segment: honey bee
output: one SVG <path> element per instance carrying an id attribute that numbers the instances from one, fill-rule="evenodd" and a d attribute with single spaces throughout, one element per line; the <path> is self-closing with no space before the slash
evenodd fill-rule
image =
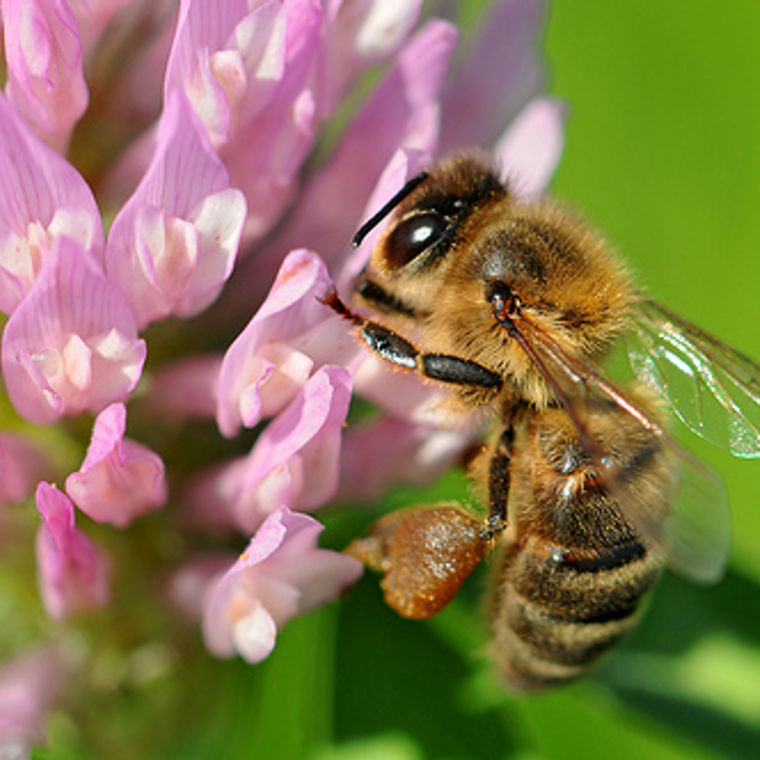
<path id="1" fill-rule="evenodd" d="M 495 552 L 487 607 L 493 656 L 508 685 L 519 692 L 551 687 L 581 676 L 634 625 L 642 598 L 666 564 L 696 581 L 715 582 L 723 572 L 729 541 L 727 501 L 721 480 L 670 437 L 665 417 L 669 408 L 696 433 L 742 457 L 760 456 L 760 366 L 640 293 L 615 255 L 597 233 L 549 201 L 521 201 L 478 154 L 466 153 L 442 162 L 413 179 L 356 233 L 355 246 L 386 217 L 391 216 L 356 284 L 356 312 L 332 292 L 324 302 L 353 325 L 358 338 L 385 361 L 448 387 L 463 410 L 490 418 L 492 431 L 468 470 L 482 497 L 484 516 L 457 504 L 424 505 L 389 514 L 347 550 L 381 573 L 386 602 L 403 616 L 423 620 L 443 608 L 486 553 Z M 616 340 L 625 334 L 637 380 L 623 390 L 598 368 Z"/>

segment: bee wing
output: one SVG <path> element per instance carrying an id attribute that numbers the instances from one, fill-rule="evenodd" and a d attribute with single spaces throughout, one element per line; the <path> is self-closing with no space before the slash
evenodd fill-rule
<path id="1" fill-rule="evenodd" d="M 760 367 L 747 357 L 651 300 L 645 299 L 639 303 L 632 331 L 627 337 L 629 359 L 636 374 L 645 384 L 667 399 L 678 418 L 697 435 L 737 456 L 747 458 L 760 457 Z"/>
<path id="2" fill-rule="evenodd" d="M 717 581 L 723 573 L 729 546 L 729 521 L 727 496 L 723 482 L 716 473 L 682 447 L 644 407 L 623 392 L 596 367 L 568 354 L 529 318 L 521 318 L 515 325 L 515 335 L 573 422 L 596 473 L 624 516 L 642 536 L 650 540 L 674 569 L 695 581 L 706 583 Z M 647 488 L 636 475 L 643 470 L 642 464 L 623 450 L 608 451 L 603 441 L 593 435 L 584 412 L 593 400 L 606 404 L 612 403 L 633 420 L 644 440 L 650 440 L 652 447 L 660 447 L 665 459 Z M 663 493 L 668 504 L 667 509 L 662 506 Z"/>
<path id="3" fill-rule="evenodd" d="M 684 576 L 701 583 L 716 583 L 724 573 L 730 542 L 730 526 L 728 496 L 723 481 L 714 471 L 665 434 L 660 440 L 670 464 L 671 481 L 667 484 L 672 491 L 673 507 L 665 513 L 653 511 L 647 501 L 647 494 L 638 488 L 635 480 L 631 481 L 622 470 L 613 470 L 603 475 L 603 480 L 625 516 L 641 534 L 649 537 L 659 548 L 670 566 Z"/>

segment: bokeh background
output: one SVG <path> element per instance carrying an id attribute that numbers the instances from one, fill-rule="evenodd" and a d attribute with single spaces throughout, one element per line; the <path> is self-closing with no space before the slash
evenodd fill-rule
<path id="1" fill-rule="evenodd" d="M 68 718 L 54 716 L 50 730 L 51 748 L 35 752 L 37 758 L 103 757 L 106 748 L 124 758 L 258 758 L 326 760 L 416 760 L 420 758 L 689 758 L 760 757 L 760 461 L 739 461 L 691 438 L 691 447 L 724 475 L 731 493 L 734 538 L 729 573 L 719 586 L 704 589 L 667 574 L 651 596 L 646 614 L 634 635 L 588 679 L 547 695 L 517 698 L 502 691 L 485 656 L 486 636 L 480 613 L 485 573 L 476 574 L 449 608 L 429 623 L 404 622 L 382 604 L 376 577 L 369 575 L 342 601 L 287 626 L 271 659 L 256 667 L 206 658 L 188 665 L 185 677 L 90 707 L 89 720 L 102 721 L 101 745 L 82 746 Z M 545 42 L 549 91 L 565 99 L 570 109 L 565 153 L 552 186 L 553 194 L 580 210 L 614 242 L 652 295 L 751 355 L 760 356 L 760 4 L 747 0 L 716 4 L 702 0 L 644 3 L 556 0 L 548 6 Z M 375 513 L 407 504 L 466 494 L 462 473 L 452 472 L 428 491 L 397 490 L 375 507 Z M 330 518 L 326 541 L 339 546 L 368 521 L 368 515 L 347 512 Z"/>

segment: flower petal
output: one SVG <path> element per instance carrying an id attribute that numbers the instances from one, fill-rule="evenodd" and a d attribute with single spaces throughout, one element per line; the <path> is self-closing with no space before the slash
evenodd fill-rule
<path id="1" fill-rule="evenodd" d="M 175 92 L 169 98 L 160 123 L 157 148 L 150 166 L 139 186 L 113 222 L 106 250 L 106 267 L 109 277 L 120 285 L 135 312 L 139 327 L 172 314 L 190 316 L 199 313 L 215 299 L 232 270 L 246 210 L 242 193 L 230 188 L 227 173 L 208 141 L 200 124 L 182 95 Z"/>
<path id="2" fill-rule="evenodd" d="M 242 114 L 234 138 L 227 142 L 220 153 L 229 169 L 232 183 L 243 191 L 248 202 L 249 214 L 246 221 L 245 240 L 259 237 L 269 230 L 293 196 L 299 172 L 315 140 L 318 114 L 314 86 L 311 80 L 312 71 L 324 43 L 322 32 L 322 4 L 316 0 L 289 0 L 283 4 L 286 13 L 283 69 L 275 87 L 267 93 L 266 105 L 257 110 L 249 108 Z"/>
<path id="3" fill-rule="evenodd" d="M 7 323 L 2 339 L 2 368 L 9 395 L 18 412 L 31 421 L 44 424 L 66 415 L 77 414 L 85 410 L 97 413 L 111 402 L 124 399 L 134 388 L 139 380 L 146 353 L 145 342 L 137 339 L 134 318 L 120 290 L 104 276 L 88 254 L 70 238 L 59 238 L 54 243 L 43 268 L 29 293 Z"/>
<path id="4" fill-rule="evenodd" d="M 103 256 L 103 231 L 99 212 L 91 191 L 76 170 L 37 138 L 8 102 L 0 94 L 0 175 L 4 179 L 0 186 L 0 310 L 9 314 L 15 309 L 38 275 L 53 241 L 63 235 L 71 237 L 99 261 Z"/>
<path id="5" fill-rule="evenodd" d="M 544 192 L 558 164 L 564 147 L 564 124 L 568 110 L 562 101 L 548 97 L 539 97 L 532 100 L 521 112 L 495 144 L 494 155 L 503 177 L 517 195 L 528 197 Z"/>
<path id="6" fill-rule="evenodd" d="M 135 517 L 163 505 L 166 500 L 166 488 L 164 466 L 160 457 L 142 444 L 124 437 L 126 422 L 126 410 L 123 404 L 115 403 L 103 410 L 96 418 L 91 441 L 86 457 L 79 471 L 68 476 L 66 483 L 66 492 L 80 509 L 97 522 L 106 522 L 122 528 L 129 524 Z"/>
<path id="7" fill-rule="evenodd" d="M 320 605 L 357 579 L 362 571 L 361 564 L 354 558 L 316 547 L 316 541 L 323 527 L 313 518 L 282 507 L 271 514 L 260 527 L 246 550 L 210 590 L 206 597 L 203 624 L 204 637 L 210 650 L 219 656 L 231 656 L 237 652 L 250 662 L 256 662 L 268 655 L 273 647 L 277 629 L 294 616 Z"/>
<path id="8" fill-rule="evenodd" d="M 107 572 L 105 562 L 91 541 L 75 526 L 74 507 L 67 496 L 48 483 L 43 482 L 38 485 L 36 496 L 37 508 L 42 518 L 36 541 L 38 570 L 38 580 L 43 603 L 48 614 L 54 618 L 63 618 L 100 607 L 107 603 L 109 594 Z"/>
<path id="9" fill-rule="evenodd" d="M 538 93 L 545 76 L 539 41 L 543 31 L 546 4 L 544 0 L 496 0 L 481 19 L 479 36 L 471 46 L 461 65 L 448 80 L 442 103 L 442 122 L 441 149 L 443 153 L 473 145 L 489 147 L 528 100 Z"/>
<path id="10" fill-rule="evenodd" d="M 184 317 L 192 316 L 206 308 L 217 296 L 232 270 L 246 213 L 245 199 L 238 190 L 229 188 L 209 195 L 190 213 L 189 218 L 198 235 L 198 259 L 185 293 L 177 299 L 176 315 Z"/>
<path id="11" fill-rule="evenodd" d="M 313 509 L 325 503 L 334 496 L 338 484 L 341 434 L 350 399 L 351 379 L 348 371 L 341 367 L 325 366 L 316 372 L 304 386 L 300 394 L 271 422 L 258 439 L 239 474 L 239 494 L 235 506 L 238 524 L 242 530 L 250 530 L 276 506 L 287 503 L 300 509 Z"/>
<path id="12" fill-rule="evenodd" d="M 397 50 L 417 22 L 421 8 L 421 0 L 396 0 L 392 3 L 385 0 L 361 0 L 348 3 L 342 2 L 333 4 L 332 8 L 328 8 L 329 17 L 327 28 L 328 41 L 324 51 L 323 76 L 324 81 L 318 99 L 323 112 L 331 111 L 338 100 L 364 68 L 383 61 Z"/>
<path id="13" fill-rule="evenodd" d="M 262 2 L 252 12 L 244 1 L 227 0 L 211 5 L 185 0 L 181 5 L 179 21 L 167 71 L 165 95 L 167 103 L 172 92 L 182 93 L 193 105 L 204 125 L 208 136 L 228 166 L 234 185 L 242 189 L 248 202 L 247 235 L 262 235 L 279 215 L 290 197 L 297 174 L 314 141 L 316 105 L 310 79 L 312 68 L 323 43 L 321 3 L 316 0 L 287 0 L 283 2 Z"/>
<path id="14" fill-rule="evenodd" d="M 277 579 L 279 584 L 295 587 L 298 591 L 297 605 L 294 612 L 287 608 L 287 604 L 282 605 L 285 609 L 278 611 L 279 600 L 268 599 L 268 606 L 272 611 L 275 619 L 280 625 L 293 614 L 300 614 L 316 607 L 338 594 L 347 586 L 355 582 L 362 573 L 361 563 L 346 561 L 355 559 L 341 553 L 317 548 L 317 540 L 324 527 L 312 517 L 284 508 L 280 518 L 286 529 L 286 539 L 275 553 L 271 555 L 261 569 L 271 579 Z"/>
<path id="15" fill-rule="evenodd" d="M 81 47 L 77 22 L 66 2 L 44 2 L 40 0 L 1 0 L 8 79 L 7 90 L 8 98 L 36 129 L 63 148 L 68 138 L 68 133 L 87 107 L 88 95 L 83 75 Z"/>
<path id="16" fill-rule="evenodd" d="M 232 627 L 232 635 L 235 649 L 243 658 L 252 663 L 258 662 L 266 658 L 274 648 L 276 638 L 277 628 L 273 618 L 260 602 L 253 600 L 246 614 L 235 621 Z"/>
<path id="17" fill-rule="evenodd" d="M 294 340 L 331 316 L 328 309 L 317 300 L 332 288 L 332 281 L 320 257 L 308 250 L 296 250 L 286 256 L 268 297 L 225 354 L 220 373 L 217 419 L 221 432 L 228 437 L 234 436 L 242 425 L 252 427 L 265 415 L 275 414 L 293 398 L 310 374 L 313 362 L 307 355 L 289 346 Z"/>
<path id="18" fill-rule="evenodd" d="M 248 13 L 247 4 L 238 0 L 223 0 L 212 5 L 184 0 L 181 4 L 176 33 L 167 67 L 165 93 L 177 90 L 185 93 L 202 122 L 213 145 L 218 149 L 230 140 L 242 121 L 251 118 L 265 107 L 283 76 L 285 66 L 286 8 L 280 2 L 264 2 Z"/>
<path id="19" fill-rule="evenodd" d="M 449 60 L 458 39 L 456 28 L 446 22 L 434 20 L 427 23 L 401 50 L 394 65 L 347 129 L 336 149 L 324 166 L 309 179 L 301 193 L 297 204 L 281 234 L 275 236 L 263 251 L 242 264 L 244 269 L 273 269 L 282 251 L 306 244 L 328 256 L 328 263 L 346 248 L 359 224 L 367 217 L 363 215 L 367 198 L 398 151 L 419 152 L 426 165 L 435 153 L 438 133 L 438 95 Z M 387 195 L 375 206 L 375 210 L 387 200 Z"/>

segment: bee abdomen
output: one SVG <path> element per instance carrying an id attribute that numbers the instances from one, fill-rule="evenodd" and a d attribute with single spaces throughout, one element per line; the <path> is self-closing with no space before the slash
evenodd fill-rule
<path id="1" fill-rule="evenodd" d="M 635 541 L 592 557 L 571 557 L 562 548 L 542 546 L 542 551 L 536 550 L 537 539 L 522 547 L 508 547 L 501 560 L 502 583 L 496 589 L 490 603 L 494 653 L 497 665 L 515 690 L 527 691 L 550 687 L 583 675 L 601 655 L 623 638 L 636 621 L 639 600 L 656 579 L 662 561 Z"/>

